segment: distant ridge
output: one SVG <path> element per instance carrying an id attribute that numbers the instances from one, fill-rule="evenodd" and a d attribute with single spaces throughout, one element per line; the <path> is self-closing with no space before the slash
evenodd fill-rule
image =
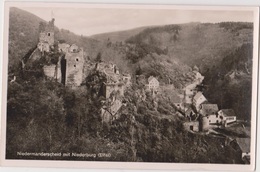
<path id="1" fill-rule="evenodd" d="M 110 40 L 110 41 L 114 42 L 118 42 L 123 41 L 123 42 L 130 37 L 135 35 L 139 33 L 148 28 L 152 27 L 154 26 L 142 26 L 144 27 L 140 27 L 132 29 L 120 31 L 110 32 L 98 34 L 96 34 L 89 37 L 92 38 L 102 42 L 107 41 L 108 37 Z"/>

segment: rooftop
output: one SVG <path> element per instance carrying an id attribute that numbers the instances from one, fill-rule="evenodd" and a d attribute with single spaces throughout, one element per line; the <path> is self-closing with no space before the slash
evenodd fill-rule
<path id="1" fill-rule="evenodd" d="M 218 112 L 219 108 L 218 110 L 218 105 L 216 104 L 202 104 L 201 107 L 200 113 L 203 115 L 208 115 L 213 114 L 217 112 Z"/>
<path id="2" fill-rule="evenodd" d="M 236 138 L 236 141 L 240 148 L 242 152 L 250 152 L 250 138 Z"/>
<path id="3" fill-rule="evenodd" d="M 194 95 L 194 100 L 196 100 L 200 98 L 202 95 L 204 98 L 204 94 L 203 96 L 202 92 L 197 92 L 195 96 Z"/>
<path id="4" fill-rule="evenodd" d="M 151 76 L 148 78 L 148 82 L 149 82 L 153 79 L 156 79 L 157 80 L 155 77 Z"/>
<path id="5" fill-rule="evenodd" d="M 233 109 L 223 109 L 219 110 L 222 111 L 225 116 L 235 116 L 235 113 Z"/>

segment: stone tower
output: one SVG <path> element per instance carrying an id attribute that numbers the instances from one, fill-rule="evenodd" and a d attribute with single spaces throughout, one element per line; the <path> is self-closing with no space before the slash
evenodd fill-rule
<path id="1" fill-rule="evenodd" d="M 50 47 L 54 45 L 54 23 L 55 19 L 53 17 L 52 20 L 47 23 L 45 23 L 41 22 L 39 28 L 39 42 L 37 47 L 38 47 L 41 52 L 48 52 L 50 51 Z"/>
<path id="2" fill-rule="evenodd" d="M 83 80 L 83 73 L 84 63 L 83 50 L 74 44 L 70 46 L 64 57 L 61 58 L 59 63 L 58 66 L 58 70 L 57 79 L 63 84 L 67 86 L 72 86 L 72 87 L 76 86 L 80 86 Z"/>

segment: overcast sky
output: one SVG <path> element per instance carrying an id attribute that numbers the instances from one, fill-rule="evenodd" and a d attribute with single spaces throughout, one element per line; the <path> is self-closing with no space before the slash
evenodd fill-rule
<path id="1" fill-rule="evenodd" d="M 175 24 L 193 22 L 207 22 L 214 23 L 224 21 L 238 21 L 253 22 L 253 11 L 210 11 L 193 10 L 153 9 L 122 9 L 92 8 L 88 9 L 84 8 L 67 8 L 33 7 L 24 7 L 20 8 L 34 14 L 48 22 L 51 18 L 52 11 L 55 18 L 55 25 L 59 28 L 67 29 L 77 34 L 82 35 L 88 36 L 100 33 L 117 31 L 130 29 L 143 26 L 156 25 Z"/>

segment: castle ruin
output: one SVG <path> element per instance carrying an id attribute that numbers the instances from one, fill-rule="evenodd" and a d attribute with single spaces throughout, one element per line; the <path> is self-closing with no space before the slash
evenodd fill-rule
<path id="1" fill-rule="evenodd" d="M 84 52 L 83 49 L 74 44 L 71 45 L 62 43 L 62 45 L 58 43 L 59 50 L 60 54 L 61 54 L 57 63 L 58 64 L 45 65 L 43 68 L 45 75 L 48 77 L 56 79 L 59 82 L 67 86 L 80 86 L 83 80 L 84 57 L 83 56 Z M 55 19 L 52 19 L 50 22 L 46 23 L 40 23 L 40 27 L 39 28 L 40 32 L 39 35 L 39 39 L 38 48 L 42 54 L 43 55 L 46 53 L 50 53 L 53 51 L 55 42 L 54 31 L 54 23 Z M 66 48 L 62 48 L 60 47 L 65 47 Z"/>
<path id="2" fill-rule="evenodd" d="M 43 52 L 50 52 L 50 47 L 54 46 L 54 23 L 55 19 L 53 18 L 52 20 L 47 23 L 45 23 L 41 22 L 39 28 L 39 42 L 37 46 L 40 51 Z"/>

